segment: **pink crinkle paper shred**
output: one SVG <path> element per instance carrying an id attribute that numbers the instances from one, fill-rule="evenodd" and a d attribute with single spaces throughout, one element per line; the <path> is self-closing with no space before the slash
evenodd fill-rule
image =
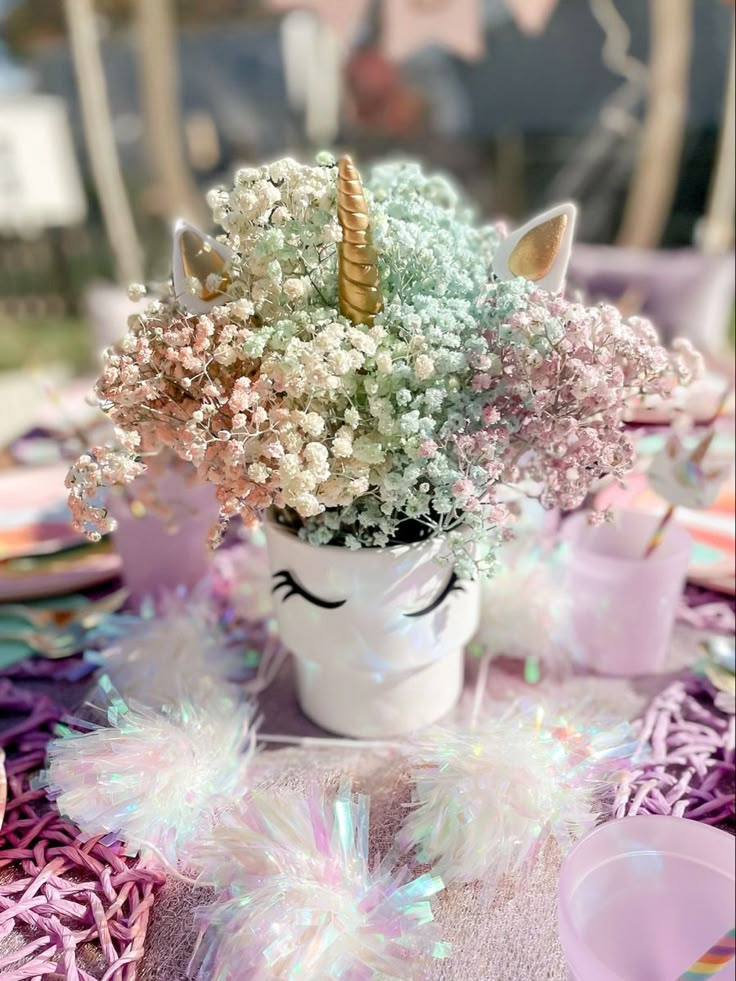
<path id="1" fill-rule="evenodd" d="M 83 841 L 76 826 L 62 819 L 44 791 L 31 789 L 30 778 L 44 762 L 46 744 L 65 709 L 50 697 L 29 692 L 6 678 L 0 678 L 0 747 L 5 749 L 8 784 L 7 812 L 0 833 L 0 977 L 5 981 L 62 978 L 66 981 L 135 981 L 143 953 L 150 913 L 156 889 L 165 881 L 162 873 L 123 856 L 120 846 L 95 838 Z"/>

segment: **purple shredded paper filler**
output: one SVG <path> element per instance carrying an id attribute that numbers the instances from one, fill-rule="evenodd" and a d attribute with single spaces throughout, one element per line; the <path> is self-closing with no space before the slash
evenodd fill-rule
<path id="1" fill-rule="evenodd" d="M 735 739 L 735 718 L 719 711 L 713 703 L 713 689 L 705 679 L 692 677 L 673 683 L 651 701 L 644 715 L 634 726 L 643 756 L 622 778 L 611 806 L 612 816 L 617 818 L 639 814 L 669 815 L 689 818 L 733 830 L 735 777 L 734 751 Z"/>

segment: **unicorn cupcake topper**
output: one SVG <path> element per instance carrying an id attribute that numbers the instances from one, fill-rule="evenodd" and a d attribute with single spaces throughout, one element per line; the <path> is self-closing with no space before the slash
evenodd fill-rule
<path id="1" fill-rule="evenodd" d="M 665 529 L 673 517 L 677 507 L 699 510 L 707 510 L 715 503 L 721 488 L 731 472 L 731 466 L 708 462 L 707 458 L 716 434 L 713 424 L 693 449 L 688 449 L 683 440 L 677 433 L 671 434 L 664 447 L 653 459 L 648 472 L 649 483 L 653 490 L 668 503 L 668 507 L 650 540 L 645 551 L 645 557 L 651 555 L 661 542 Z M 723 395 L 713 416 L 714 423 L 723 410 L 730 395 L 730 387 Z"/>

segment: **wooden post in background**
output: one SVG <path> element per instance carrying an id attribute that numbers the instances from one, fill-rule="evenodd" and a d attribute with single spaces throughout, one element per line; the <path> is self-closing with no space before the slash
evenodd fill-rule
<path id="1" fill-rule="evenodd" d="M 699 244 L 703 252 L 716 254 L 728 251 L 734 244 L 736 155 L 736 13 L 731 26 L 731 45 L 718 150 L 706 211 L 699 234 Z"/>
<path id="2" fill-rule="evenodd" d="M 86 146 L 93 178 L 99 200 L 108 241 L 114 258 L 117 280 L 122 285 L 143 281 L 142 254 L 122 174 L 108 102 L 106 81 L 100 53 L 93 0 L 65 0 L 65 12 L 81 107 Z"/>
<path id="3" fill-rule="evenodd" d="M 669 216 L 677 185 L 688 110 L 690 67 L 693 38 L 693 0 L 650 0 L 650 21 L 651 25 L 648 102 L 637 160 L 618 238 L 618 245 L 652 250 L 659 245 Z"/>
<path id="4" fill-rule="evenodd" d="M 163 215 L 170 220 L 183 217 L 198 225 L 209 224 L 209 214 L 193 180 L 186 158 L 179 92 L 178 50 L 173 0 L 136 0 L 136 43 L 144 124 L 145 141 L 155 185 L 156 200 Z"/>

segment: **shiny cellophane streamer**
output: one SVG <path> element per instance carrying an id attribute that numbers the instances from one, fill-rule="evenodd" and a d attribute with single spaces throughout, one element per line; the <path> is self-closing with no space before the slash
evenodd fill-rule
<path id="1" fill-rule="evenodd" d="M 107 701 L 107 725 L 97 726 L 78 720 L 60 727 L 61 736 L 49 744 L 47 769 L 37 783 L 46 787 L 63 815 L 78 824 L 85 836 L 112 835 L 124 843 L 129 853 L 151 850 L 173 865 L 183 860 L 188 844 L 210 830 L 219 812 L 233 805 L 247 790 L 247 770 L 255 749 L 254 711 L 253 704 L 217 697 L 196 704 L 188 699 L 157 711 L 124 701 L 103 675 L 98 693 L 91 701 Z"/>
<path id="2" fill-rule="evenodd" d="M 217 693 L 236 695 L 235 688 L 230 685 L 243 674 L 242 652 L 231 645 L 217 621 L 218 612 L 214 603 L 203 591 L 190 594 L 173 592 L 163 596 L 158 604 L 157 615 L 132 622 L 124 635 L 112 637 L 103 650 L 87 653 L 87 659 L 102 669 L 123 698 L 156 709 L 166 705 L 176 705 L 183 696 L 197 703 Z"/>
<path id="3" fill-rule="evenodd" d="M 225 815 L 207 842 L 195 849 L 195 860 L 202 868 L 202 881 L 226 890 L 224 897 L 198 914 L 206 932 L 193 966 L 200 979 L 291 981 L 297 979 L 399 979 L 407 981 L 431 976 L 432 959 L 448 956 L 448 946 L 438 941 L 431 901 L 444 885 L 434 873 L 413 878 L 406 866 L 396 867 L 395 856 L 389 855 L 373 867 L 369 859 L 369 798 L 353 794 L 349 783 L 343 783 L 334 799 L 326 798 L 320 789 L 307 797 L 259 793 L 248 798 L 238 810 Z"/>
<path id="4" fill-rule="evenodd" d="M 432 864 L 447 883 L 481 880 L 492 889 L 504 874 L 516 874 L 526 871 L 548 839 L 555 837 L 563 850 L 594 825 L 602 811 L 601 795 L 628 761 L 635 746 L 629 726 L 624 724 L 610 728 L 592 724 L 578 725 L 565 718 L 549 716 L 541 707 L 483 719 L 475 728 L 436 728 L 419 735 L 410 750 L 413 805 L 400 831 L 399 840 L 404 848 L 416 848 L 418 860 Z"/>
<path id="5" fill-rule="evenodd" d="M 66 709 L 51 697 L 0 676 L 0 747 L 5 749 L 8 778 L 7 812 L 0 836 L 0 906 L 3 910 L 0 931 L 0 977 L 9 981 L 45 977 L 91 979 L 116 978 L 135 981 L 146 947 L 150 914 L 156 891 L 164 882 L 164 874 L 124 855 L 119 844 L 96 840 L 80 842 L 78 827 L 61 817 L 43 790 L 30 787 L 30 777 L 42 762 L 56 722 Z M 68 666 L 58 661 L 44 663 L 44 678 L 63 678 Z"/>
<path id="6" fill-rule="evenodd" d="M 530 547 L 520 541 L 519 545 L 506 545 L 502 561 L 494 575 L 483 579 L 481 585 L 481 620 L 474 642 L 490 657 L 504 656 L 520 658 L 534 658 L 545 664 L 549 673 L 561 676 L 571 669 L 566 640 L 568 629 L 570 602 L 563 589 L 560 568 L 561 552 L 545 556 L 537 545 Z"/>

